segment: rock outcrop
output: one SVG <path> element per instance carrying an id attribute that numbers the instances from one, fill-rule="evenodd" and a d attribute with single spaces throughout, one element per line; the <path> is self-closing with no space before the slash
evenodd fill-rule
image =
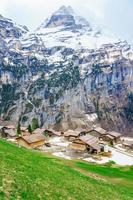
<path id="1" fill-rule="evenodd" d="M 120 41 L 111 37 L 107 36 L 99 31 L 94 31 L 89 22 L 75 14 L 72 8 L 63 6 L 48 19 L 38 27 L 35 32 L 29 33 L 27 27 L 18 26 L 10 20 L 0 16 L 0 80 L 1 84 L 0 89 L 0 115 L 3 120 L 12 120 L 16 121 L 20 120 L 23 125 L 28 125 L 34 117 L 38 118 L 41 126 L 49 127 L 51 126 L 57 129 L 65 130 L 70 129 L 75 129 L 79 127 L 85 127 L 94 125 L 96 123 L 101 123 L 102 126 L 110 130 L 115 130 L 132 135 L 133 125 L 132 110 L 130 108 L 133 103 L 132 92 L 133 94 L 133 52 L 131 46 L 125 41 Z"/>

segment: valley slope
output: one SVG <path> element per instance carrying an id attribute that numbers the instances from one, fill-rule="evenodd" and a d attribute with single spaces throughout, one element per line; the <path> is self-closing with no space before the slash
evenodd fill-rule
<path id="1" fill-rule="evenodd" d="M 133 200 L 133 193 L 132 189 L 133 185 L 132 178 L 133 180 L 133 167 L 120 167 L 111 165 L 111 163 L 102 166 L 95 164 L 91 164 L 80 161 L 72 161 L 60 159 L 56 158 L 44 153 L 17 147 L 13 144 L 11 144 L 4 140 L 0 140 L 0 154 L 1 158 L 0 177 L 0 200 L 9 199 L 15 199 L 30 200 L 34 199 L 39 200 L 48 200 L 52 199 L 57 200 L 62 199 L 66 200 L 70 199 L 83 200 L 93 200 L 91 199 L 100 200 L 107 200 L 111 197 L 112 200 Z"/>

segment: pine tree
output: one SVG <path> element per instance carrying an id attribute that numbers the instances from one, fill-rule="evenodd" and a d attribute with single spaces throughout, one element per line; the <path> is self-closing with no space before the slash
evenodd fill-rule
<path id="1" fill-rule="evenodd" d="M 20 135 L 21 135 L 21 128 L 20 123 L 18 123 L 17 128 L 17 134 Z"/>
<path id="2" fill-rule="evenodd" d="M 32 129 L 30 124 L 28 127 L 28 131 L 31 135 L 32 133 Z"/>
<path id="3" fill-rule="evenodd" d="M 39 128 L 39 123 L 37 118 L 33 118 L 32 121 L 32 131 L 33 131 L 38 128 Z"/>

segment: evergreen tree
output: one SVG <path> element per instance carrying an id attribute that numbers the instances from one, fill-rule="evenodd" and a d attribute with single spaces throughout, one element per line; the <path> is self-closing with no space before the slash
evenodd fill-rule
<path id="1" fill-rule="evenodd" d="M 20 121 L 17 126 L 17 134 L 20 135 L 21 135 L 21 130 Z"/>
<path id="2" fill-rule="evenodd" d="M 30 124 L 28 127 L 28 131 L 31 135 L 32 133 L 32 129 Z"/>
<path id="3" fill-rule="evenodd" d="M 39 128 L 39 123 L 37 118 L 33 118 L 32 121 L 32 131 L 33 131 L 38 128 Z"/>

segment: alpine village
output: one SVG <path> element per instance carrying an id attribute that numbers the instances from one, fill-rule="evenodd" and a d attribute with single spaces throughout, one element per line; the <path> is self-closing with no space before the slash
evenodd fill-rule
<path id="1" fill-rule="evenodd" d="M 33 31 L 29 30 L 26 25 L 19 25 L 12 20 L 0 15 L 0 200 L 109 200 L 133 200 L 133 47 L 130 42 L 116 37 L 95 27 L 90 21 L 81 16 L 70 6 L 62 6 L 55 11 Z M 39 0 L 38 4 L 43 5 L 45 4 L 44 11 L 48 12 L 46 2 Z M 97 7 L 102 0 L 94 1 L 90 0 L 90 6 L 96 3 Z M 31 1 L 19 1 L 23 4 L 19 7 L 20 11 L 26 3 Z M 33 1 L 30 6 L 34 8 L 34 4 Z M 18 7 L 16 7 L 16 12 L 19 13 Z M 29 8 L 24 7 L 26 11 Z M 29 11 L 33 12 L 31 8 Z"/>

